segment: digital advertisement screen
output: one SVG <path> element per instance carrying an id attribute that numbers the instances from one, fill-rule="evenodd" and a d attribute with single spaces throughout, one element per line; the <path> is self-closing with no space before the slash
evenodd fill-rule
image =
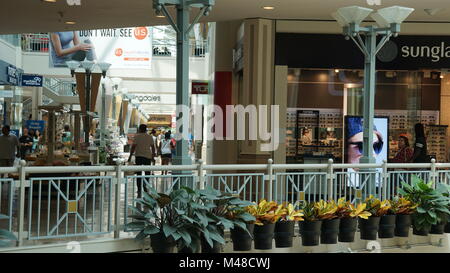
<path id="1" fill-rule="evenodd" d="M 359 116 L 345 116 L 345 124 L 344 163 L 355 164 L 360 163 L 360 160 L 363 155 L 363 118 Z M 388 148 L 389 140 L 388 131 L 389 121 L 389 117 L 374 117 L 373 140 L 373 146 L 372 154 L 377 164 L 382 164 L 385 159 L 387 161 L 388 157 L 389 147 Z M 349 186 L 359 186 L 357 179 L 349 179 Z M 348 172 L 357 172 L 353 169 L 348 169 Z"/>

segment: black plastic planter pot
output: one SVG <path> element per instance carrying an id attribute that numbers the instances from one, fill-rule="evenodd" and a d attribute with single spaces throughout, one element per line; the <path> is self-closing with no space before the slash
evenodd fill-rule
<path id="1" fill-rule="evenodd" d="M 446 233 L 450 233 L 450 222 L 447 222 L 446 226 L 445 224 L 444 232 Z"/>
<path id="2" fill-rule="evenodd" d="M 319 245 L 319 238 L 321 233 L 321 229 L 322 221 L 301 221 L 300 223 L 299 221 L 300 230 L 300 234 L 302 238 L 302 245 L 305 246 L 315 246 Z"/>
<path id="3" fill-rule="evenodd" d="M 186 246 L 182 248 L 179 248 L 178 253 L 183 253 L 187 254 L 194 253 L 200 253 L 200 250 L 201 242 L 200 238 L 196 238 L 198 239 L 193 239 L 191 240 L 196 240 L 197 242 L 197 246 L 199 246 L 196 252 L 194 252 L 191 248 Z"/>
<path id="4" fill-rule="evenodd" d="M 337 244 L 338 236 L 339 233 L 340 219 L 336 218 L 336 219 L 327 220 L 323 220 L 322 223 L 321 228 L 320 243 L 323 244 Z"/>
<path id="5" fill-rule="evenodd" d="M 258 226 L 260 225 L 255 225 L 254 232 L 254 247 L 255 249 L 264 250 L 272 249 L 272 243 L 274 236 L 274 234 L 275 224 L 264 224 L 266 225 Z"/>
<path id="6" fill-rule="evenodd" d="M 173 253 L 175 248 L 176 244 L 172 237 L 167 238 L 162 231 L 159 233 L 150 235 L 151 241 L 151 246 L 154 253 Z"/>
<path id="7" fill-rule="evenodd" d="M 285 248 L 292 247 L 293 245 L 293 241 L 295 222 L 293 221 L 280 221 L 275 224 L 275 229 L 274 233 L 275 243 L 276 248 Z"/>
<path id="8" fill-rule="evenodd" d="M 203 236 L 201 238 L 201 245 L 202 253 L 221 253 L 222 251 L 222 244 L 218 243 L 218 242 L 213 240 L 213 246 L 212 248 Z M 224 231 L 222 230 L 221 229 L 220 234 L 223 238 L 224 236 Z"/>
<path id="9" fill-rule="evenodd" d="M 396 215 L 385 215 L 381 217 L 379 226 L 378 237 L 381 238 L 394 238 L 395 232 Z"/>
<path id="10" fill-rule="evenodd" d="M 253 238 L 250 234 L 254 233 L 254 224 L 247 224 L 247 229 L 248 229 L 250 233 L 249 235 L 249 233 L 243 229 L 237 226 L 235 226 L 235 228 L 230 230 L 231 236 L 231 238 L 233 242 L 233 250 L 236 251 L 250 251 L 252 248 L 252 244 Z"/>
<path id="11" fill-rule="evenodd" d="M 341 218 L 340 221 L 338 239 L 339 242 L 346 242 L 351 243 L 349 242 L 354 242 L 355 234 L 357 230 L 357 222 L 358 222 L 357 218 Z"/>
<path id="12" fill-rule="evenodd" d="M 434 225 L 432 225 L 430 232 L 430 234 L 444 234 L 445 227 L 448 221 L 448 217 L 446 215 L 444 216 L 443 217 L 441 223 Z"/>
<path id="13" fill-rule="evenodd" d="M 446 223 L 442 223 L 440 224 L 432 225 L 429 233 L 432 234 L 444 234 L 444 230 L 446 225 Z"/>
<path id="14" fill-rule="evenodd" d="M 376 240 L 377 238 L 377 234 L 379 229 L 380 217 L 372 216 L 367 219 L 365 219 L 359 218 L 359 224 L 361 239 L 364 240 Z"/>
<path id="15" fill-rule="evenodd" d="M 423 236 L 428 236 L 430 231 L 430 228 L 426 229 L 424 229 L 418 230 L 414 225 L 413 228 L 413 233 L 414 235 Z"/>
<path id="16" fill-rule="evenodd" d="M 412 220 L 411 215 L 396 215 L 395 234 L 395 236 L 400 237 L 409 237 L 409 234 L 410 228 L 412 224 Z"/>

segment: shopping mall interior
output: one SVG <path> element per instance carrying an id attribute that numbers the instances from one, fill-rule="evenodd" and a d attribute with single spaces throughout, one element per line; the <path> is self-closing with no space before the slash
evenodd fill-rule
<path id="1" fill-rule="evenodd" d="M 244 251 L 232 244 L 239 238 L 232 232 L 237 220 L 209 217 L 204 227 L 207 231 L 213 223 L 224 226 L 220 236 L 200 239 L 210 252 L 239 253 L 303 253 L 370 252 L 375 241 L 379 252 L 449 252 L 450 202 L 450 4 L 438 0 L 382 1 L 360 0 L 244 0 L 96 0 L 17 0 L 0 3 L 0 10 L 7 11 L 0 19 L 0 125 L 11 129 L 0 137 L 0 253 L 122 252 L 156 252 L 153 234 L 169 234 L 161 227 L 133 222 L 133 215 L 158 193 L 171 194 L 186 187 L 198 191 L 213 189 L 244 202 L 272 201 L 276 204 L 292 204 L 302 216 L 305 224 L 292 225 L 291 247 L 278 247 L 277 226 L 268 247 L 256 243 L 261 234 L 251 233 L 255 244 Z M 414 193 L 404 193 L 419 181 L 449 200 L 444 210 L 420 220 L 421 203 L 412 206 L 407 236 L 385 236 L 376 226 L 373 240 L 363 236 L 363 224 L 354 227 L 355 239 L 329 243 L 323 237 L 326 218 L 317 217 L 322 224 L 321 242 L 309 244 L 305 236 L 308 203 L 318 207 L 323 200 L 334 205 L 343 197 L 352 205 L 369 204 L 374 197 L 380 204 L 391 203 L 386 216 L 371 212 L 380 227 L 388 216 L 398 222 L 395 204 Z M 180 252 L 195 240 L 186 230 L 172 233 Z M 415 225 L 416 221 L 431 223 L 425 235 Z M 16 150 L 10 136 L 17 137 L 17 154 L 10 158 L 5 150 Z M 153 136 L 151 149 L 142 142 L 143 133 Z M 244 209 L 259 221 L 249 202 Z M 340 219 L 337 204 L 332 219 Z M 417 123 L 423 127 L 424 137 L 419 136 Z M 152 159 L 143 156 L 148 149 Z"/>

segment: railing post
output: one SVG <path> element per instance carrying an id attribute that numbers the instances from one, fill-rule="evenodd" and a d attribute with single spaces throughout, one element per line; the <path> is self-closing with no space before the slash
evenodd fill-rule
<path id="1" fill-rule="evenodd" d="M 384 197 L 384 200 L 389 199 L 387 195 L 387 190 L 389 174 L 388 175 L 387 161 L 385 160 L 383 160 L 382 171 L 382 184 L 380 185 L 382 189 L 382 195 L 380 199 L 383 200 Z M 381 195 L 381 190 L 380 193 Z"/>
<path id="2" fill-rule="evenodd" d="M 430 176 L 431 176 L 430 178 L 432 182 L 432 186 L 435 190 L 436 188 L 436 182 L 437 172 L 436 163 L 436 159 L 433 158 L 431 161 L 431 171 Z"/>
<path id="3" fill-rule="evenodd" d="M 334 160 L 330 158 L 328 161 L 327 174 L 327 182 L 328 200 L 332 200 L 334 199 L 333 194 L 334 196 L 333 189 L 334 171 L 333 164 Z"/>
<path id="4" fill-rule="evenodd" d="M 268 199 L 269 201 L 273 201 L 273 161 L 272 159 L 268 159 L 267 173 L 269 178 L 269 186 L 268 195 L 269 193 Z"/>
<path id="5" fill-rule="evenodd" d="M 26 173 L 25 171 L 26 161 L 22 160 L 20 161 L 19 170 L 19 181 L 20 185 L 19 198 L 19 208 L 18 229 L 18 245 L 19 247 L 23 245 L 24 233 L 24 227 L 25 205 L 25 201 Z"/>
<path id="6" fill-rule="evenodd" d="M 115 221 L 114 238 L 118 238 L 120 237 L 121 225 L 120 227 L 121 221 L 120 217 L 121 215 L 121 208 L 120 204 L 121 200 L 121 194 L 122 174 L 122 159 L 121 161 L 120 159 L 116 161 L 116 178 L 115 199 Z"/>
<path id="7" fill-rule="evenodd" d="M 205 188 L 205 184 L 203 172 L 203 162 L 202 160 L 198 160 L 197 171 L 198 171 L 198 175 L 199 187 L 200 189 L 204 189 Z"/>

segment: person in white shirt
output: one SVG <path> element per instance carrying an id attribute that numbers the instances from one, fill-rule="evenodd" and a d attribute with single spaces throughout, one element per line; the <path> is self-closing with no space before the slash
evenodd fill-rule
<path id="1" fill-rule="evenodd" d="M 160 146 L 160 152 L 162 163 L 162 165 L 169 165 L 170 161 L 171 163 L 172 155 L 173 143 L 171 137 L 171 133 L 166 131 L 164 139 L 162 139 L 159 148 Z M 163 172 L 163 176 L 165 174 L 167 174 L 167 172 Z"/>
<path id="2" fill-rule="evenodd" d="M 132 155 L 135 155 L 135 165 L 151 165 L 151 162 L 155 156 L 156 152 L 153 138 L 154 137 L 147 133 L 147 125 L 141 124 L 139 127 L 138 134 L 135 135 L 133 144 L 132 144 L 129 158 L 127 162 L 131 162 Z M 142 185 L 142 179 L 138 177 L 137 181 L 138 193 L 138 198 L 141 198 L 142 189 L 144 185 Z M 145 172 L 146 177 L 147 176 L 152 174 L 149 172 Z M 138 172 L 137 175 L 140 176 L 143 172 Z"/>

